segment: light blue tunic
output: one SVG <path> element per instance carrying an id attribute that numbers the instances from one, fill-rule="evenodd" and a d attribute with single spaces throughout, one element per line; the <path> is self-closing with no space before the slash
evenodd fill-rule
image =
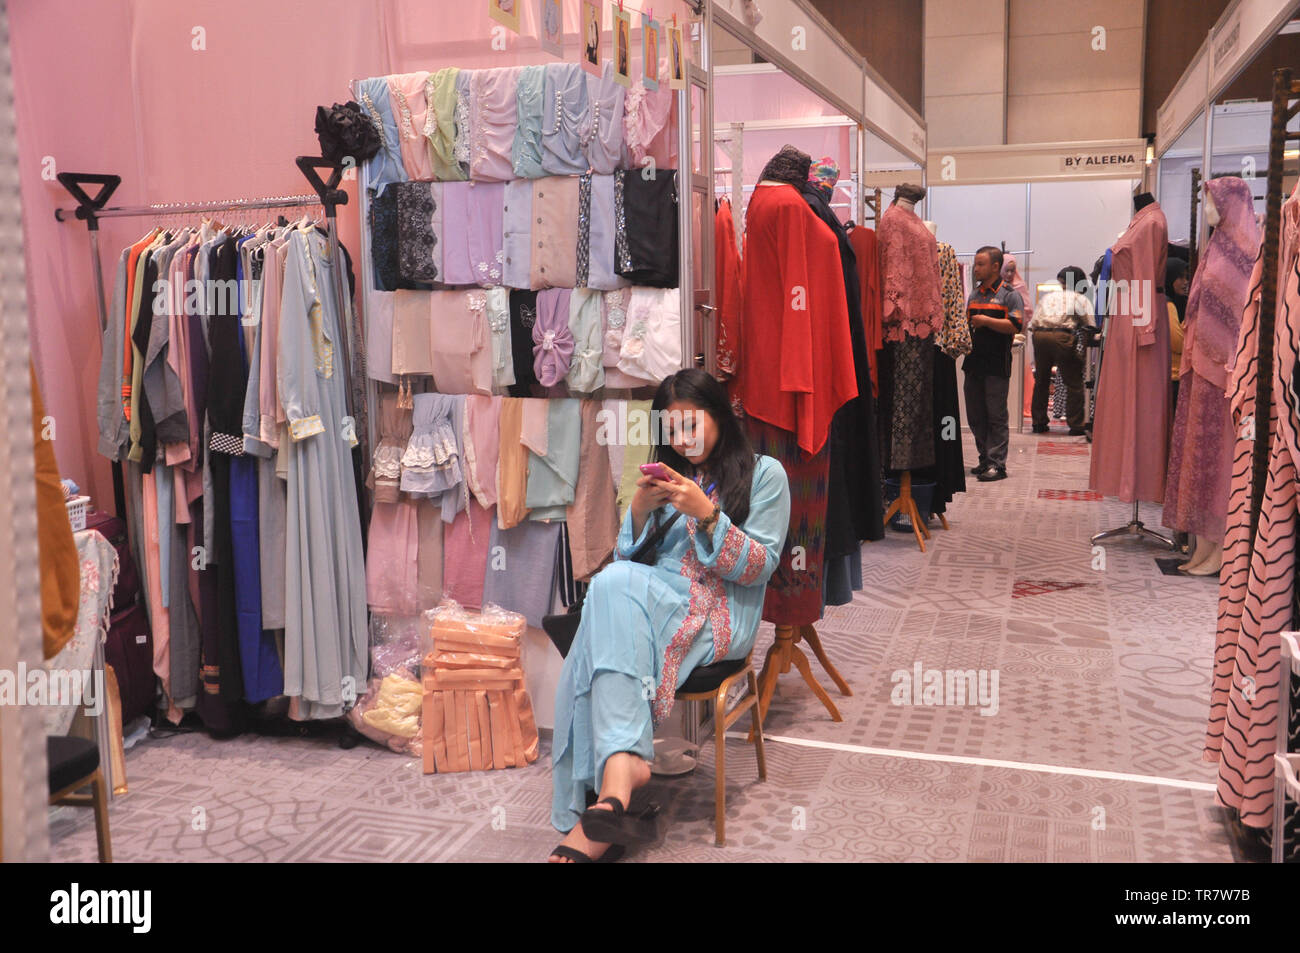
<path id="1" fill-rule="evenodd" d="M 633 539 L 631 511 L 625 517 L 617 542 L 617 560 L 594 576 L 584 603 L 581 623 L 557 685 L 554 734 L 552 825 L 568 832 L 581 818 L 587 789 L 599 790 L 607 757 L 625 751 L 653 760 L 653 727 L 667 717 L 675 692 L 695 668 L 717 661 L 743 658 L 751 651 L 762 612 L 766 583 L 778 565 L 790 518 L 788 477 L 776 459 L 760 455 L 753 475 L 750 513 L 743 526 L 735 528 L 724 512 L 709 538 L 694 534 L 696 520 L 683 516 L 672 526 L 659 549 L 656 565 L 647 566 L 627 560 L 649 534 L 653 521 L 648 519 L 639 539 Z M 660 519 L 670 518 L 674 509 L 666 505 Z"/>
<path id="2" fill-rule="evenodd" d="M 381 148 L 371 159 L 367 160 L 370 186 L 378 196 L 390 182 L 403 182 L 409 180 L 402 161 L 397 125 L 392 110 L 387 78 L 380 77 L 359 81 L 358 91 L 363 111 L 375 125 L 381 139 Z"/>
<path id="3" fill-rule="evenodd" d="M 341 348 L 343 328 L 332 270 L 339 265 L 328 256 L 327 240 L 317 232 L 295 229 L 291 235 L 278 332 L 278 388 L 288 421 L 287 534 L 284 695 L 300 697 L 303 717 L 315 719 L 340 717 L 347 703 L 364 687 L 369 664 L 365 567 L 352 460 L 355 433 L 346 420 L 348 375 Z"/>

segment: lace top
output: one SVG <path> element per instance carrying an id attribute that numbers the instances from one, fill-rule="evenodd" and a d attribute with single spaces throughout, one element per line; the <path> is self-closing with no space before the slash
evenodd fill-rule
<path id="1" fill-rule="evenodd" d="M 624 121 L 626 144 L 630 160 L 629 167 L 640 169 L 646 156 L 652 156 L 659 167 L 667 168 L 672 166 L 675 153 L 670 134 L 665 135 L 671 114 L 674 91 L 669 88 L 669 74 L 666 60 L 661 60 L 659 75 L 659 90 L 649 92 L 640 79 L 626 93 Z"/>
<path id="2" fill-rule="evenodd" d="M 400 143 L 400 150 L 407 179 L 428 181 L 434 178 L 425 132 L 427 119 L 426 82 L 429 76 L 427 70 L 411 73 L 388 76 L 390 100 Z"/>
<path id="3" fill-rule="evenodd" d="M 400 499 L 401 462 L 412 433 L 412 411 L 398 407 L 398 398 L 396 394 L 381 395 L 379 420 L 380 438 L 373 455 L 372 468 L 366 483 L 375 493 L 375 502 L 397 503 Z"/>
<path id="4" fill-rule="evenodd" d="M 913 211 L 894 205 L 883 213 L 877 233 L 883 282 L 883 303 L 882 322 L 885 341 L 902 341 L 905 337 L 930 338 L 940 330 L 944 314 L 940 298 L 940 280 L 937 241 Z"/>
<path id="5" fill-rule="evenodd" d="M 392 107 L 387 78 L 381 77 L 363 80 L 358 85 L 358 96 L 364 112 L 369 117 L 379 133 L 381 145 L 379 152 L 367 161 L 370 187 L 379 195 L 386 185 L 392 182 L 405 181 L 408 177 L 403 163 L 397 122 Z"/>
<path id="6" fill-rule="evenodd" d="M 443 282 L 444 256 L 444 244 L 441 239 L 443 231 L 443 184 L 427 182 L 407 182 L 393 186 L 397 202 L 398 257 L 401 279 L 410 282 Z"/>
<path id="7" fill-rule="evenodd" d="M 581 126 L 588 121 L 590 111 L 586 75 L 577 63 L 565 64 L 550 64 L 546 66 L 542 107 L 542 169 L 548 175 L 580 174 L 588 169 L 588 163 L 584 151 L 580 132 Z"/>
<path id="8" fill-rule="evenodd" d="M 538 178 L 545 175 L 542 164 L 543 99 L 545 91 L 546 69 L 541 66 L 527 66 L 520 70 L 517 87 L 516 110 L 516 129 L 511 151 L 513 172 L 516 178 Z"/>
<path id="9" fill-rule="evenodd" d="M 427 110 L 424 124 L 420 131 L 426 140 L 433 177 L 443 181 L 464 180 L 467 176 L 456 155 L 457 125 L 457 111 L 460 100 L 458 92 L 458 78 L 461 70 L 450 66 L 427 76 L 425 91 Z"/>

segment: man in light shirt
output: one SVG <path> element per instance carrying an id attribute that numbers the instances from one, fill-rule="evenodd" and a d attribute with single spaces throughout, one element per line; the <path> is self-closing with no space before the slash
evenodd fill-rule
<path id="1" fill-rule="evenodd" d="M 1088 294 L 1087 279 L 1082 269 L 1072 266 L 1062 270 L 1057 277 L 1061 287 L 1040 297 L 1030 324 L 1034 350 L 1034 385 L 1032 401 L 1033 432 L 1048 433 L 1048 399 L 1053 367 L 1059 369 L 1067 391 L 1067 420 L 1070 435 L 1083 435 L 1085 398 L 1083 380 L 1083 360 L 1076 349 L 1076 332 L 1081 328 L 1094 326 L 1094 309 Z"/>

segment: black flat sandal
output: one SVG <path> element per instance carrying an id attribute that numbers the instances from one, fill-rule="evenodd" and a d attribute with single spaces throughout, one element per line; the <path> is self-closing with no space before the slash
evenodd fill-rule
<path id="1" fill-rule="evenodd" d="M 630 812 L 616 797 L 605 797 L 596 803 L 610 803 L 611 811 L 592 808 L 585 811 L 581 817 L 581 822 L 585 836 L 592 841 L 626 846 L 652 842 L 657 839 L 657 826 L 655 820 L 659 810 L 658 805 L 652 804 L 640 811 Z"/>
<path id="2" fill-rule="evenodd" d="M 556 847 L 551 853 L 551 857 L 558 856 L 576 863 L 614 863 L 625 855 L 625 848 L 620 845 L 611 843 L 599 858 L 594 859 L 587 854 L 562 844 Z"/>

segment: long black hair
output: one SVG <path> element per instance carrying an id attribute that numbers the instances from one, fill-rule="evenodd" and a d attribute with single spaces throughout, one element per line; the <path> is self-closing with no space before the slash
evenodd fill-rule
<path id="1" fill-rule="evenodd" d="M 659 424 L 655 428 L 655 458 L 679 473 L 694 478 L 698 469 L 669 445 L 665 418 L 662 414 L 673 402 L 680 401 L 691 404 L 710 414 L 717 429 L 717 441 L 703 468 L 717 484 L 721 508 L 736 526 L 743 525 L 749 514 L 752 478 L 755 467 L 755 455 L 751 444 L 732 408 L 727 393 L 721 384 L 705 371 L 695 367 L 679 371 L 662 382 L 653 400 L 652 409 Z"/>

